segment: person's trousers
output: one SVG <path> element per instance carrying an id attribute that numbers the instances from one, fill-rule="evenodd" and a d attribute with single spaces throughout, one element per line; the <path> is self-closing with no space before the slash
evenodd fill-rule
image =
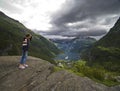
<path id="1" fill-rule="evenodd" d="M 28 52 L 23 50 L 22 55 L 20 62 L 20 64 L 25 64 L 27 59 L 28 53 Z"/>

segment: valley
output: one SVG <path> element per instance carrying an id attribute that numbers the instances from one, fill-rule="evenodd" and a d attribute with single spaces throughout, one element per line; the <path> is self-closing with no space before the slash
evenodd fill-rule
<path id="1" fill-rule="evenodd" d="M 77 37 L 72 39 L 50 39 L 51 41 L 55 43 L 59 50 L 60 49 L 62 52 L 61 53 L 56 56 L 58 57 L 55 57 L 55 60 L 59 60 L 72 61 L 76 61 L 81 59 L 81 57 L 80 56 L 83 51 L 86 50 L 92 46 L 92 44 L 96 42 L 96 40 L 95 39 L 90 37 L 80 36 L 81 37 Z"/>

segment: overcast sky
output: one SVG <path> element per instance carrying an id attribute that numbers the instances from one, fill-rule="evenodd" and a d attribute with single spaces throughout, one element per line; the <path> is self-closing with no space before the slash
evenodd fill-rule
<path id="1" fill-rule="evenodd" d="M 27 27 L 33 30 L 38 30 L 46 32 L 50 35 L 57 35 L 73 37 L 81 35 L 98 36 L 106 33 L 114 24 L 120 16 L 120 0 L 0 0 L 0 10 L 9 16 L 20 21 L 21 22 Z"/>

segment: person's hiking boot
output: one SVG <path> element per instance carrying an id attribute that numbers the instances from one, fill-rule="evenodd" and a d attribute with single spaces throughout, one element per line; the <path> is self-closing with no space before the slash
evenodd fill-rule
<path id="1" fill-rule="evenodd" d="M 27 68 L 29 66 L 27 64 L 23 64 L 25 65 L 23 66 Z"/>
<path id="2" fill-rule="evenodd" d="M 19 65 L 20 70 L 21 69 L 25 69 L 25 66 L 21 65 Z"/>

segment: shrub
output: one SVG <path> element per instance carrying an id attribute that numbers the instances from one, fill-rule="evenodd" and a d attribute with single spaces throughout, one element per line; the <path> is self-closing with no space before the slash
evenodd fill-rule
<path id="1" fill-rule="evenodd" d="M 74 72 L 78 72 L 83 74 L 88 77 L 93 78 L 100 80 L 104 80 L 105 75 L 105 71 L 106 70 L 102 69 L 91 67 L 86 66 L 86 62 L 84 61 L 78 61 L 75 63 L 74 64 L 72 69 Z"/>

